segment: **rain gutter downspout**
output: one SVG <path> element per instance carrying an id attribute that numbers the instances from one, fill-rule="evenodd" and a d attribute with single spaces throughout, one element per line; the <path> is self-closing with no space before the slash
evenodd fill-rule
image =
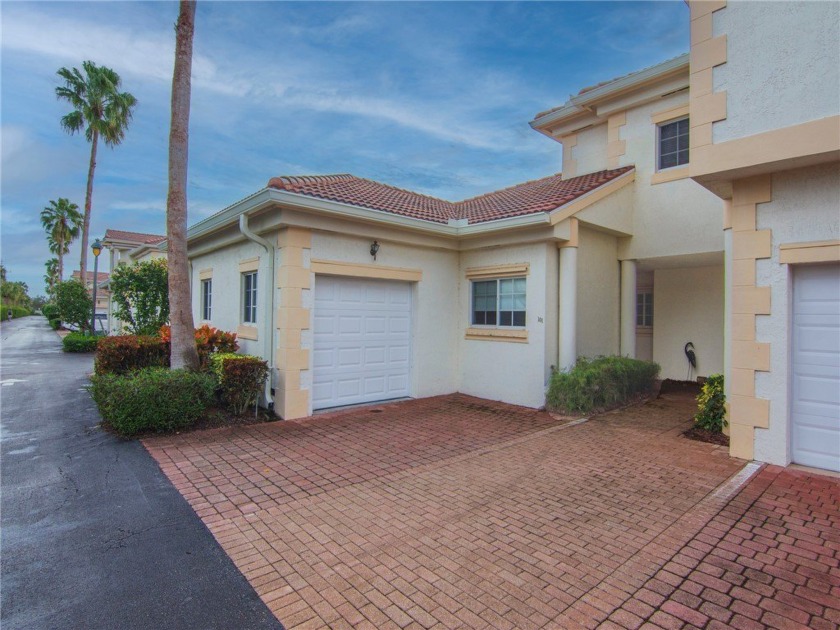
<path id="1" fill-rule="evenodd" d="M 268 329 L 264 336 L 265 342 L 265 356 L 268 362 L 270 378 L 266 380 L 265 398 L 266 406 L 273 405 L 273 398 L 271 393 L 274 383 L 274 377 L 275 365 L 273 347 L 274 349 L 274 329 L 273 320 L 275 295 L 274 290 L 275 257 L 276 251 L 272 243 L 266 239 L 259 236 L 250 230 L 248 223 L 249 216 L 244 213 L 239 216 L 239 230 L 247 238 L 263 247 L 268 255 L 268 271 L 265 282 L 266 305 L 264 319 Z"/>

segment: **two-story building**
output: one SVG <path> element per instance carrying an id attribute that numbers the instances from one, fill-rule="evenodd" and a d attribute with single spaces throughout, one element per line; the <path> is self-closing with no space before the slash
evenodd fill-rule
<path id="1" fill-rule="evenodd" d="M 454 203 L 349 175 L 274 177 L 264 188 L 191 227 L 188 234 L 195 320 L 238 332 L 244 351 L 266 357 L 272 369 L 267 397 L 287 420 L 339 405 L 460 392 L 535 407 L 541 406 L 552 369 L 568 369 L 580 355 L 622 354 L 658 361 L 664 378 L 687 379 L 726 371 L 731 403 L 733 454 L 785 464 L 792 460 L 833 468 L 833 445 L 823 460 L 802 459 L 791 446 L 788 389 L 791 327 L 787 305 L 806 280 L 792 282 L 784 264 L 838 259 L 837 234 L 837 66 L 825 52 L 837 43 L 837 5 L 779 5 L 781 13 L 761 4 L 713 2 L 692 3 L 692 53 L 584 90 L 560 106 L 537 115 L 530 126 L 562 146 L 562 173 Z M 779 52 L 762 56 L 792 25 L 819 35 L 775 67 Z M 823 441 L 840 440 L 840 403 L 827 394 Z M 821 387 L 828 392 L 837 378 L 836 353 L 827 358 Z M 825 274 L 810 294 L 834 291 L 836 263 Z M 692 371 L 684 349 L 691 343 L 698 361 Z M 772 311 L 769 292 L 778 292 L 782 308 Z M 835 343 L 840 336 L 831 331 L 819 345 Z M 834 86 L 811 99 L 823 81 Z M 827 331 L 837 319 L 830 311 Z M 769 427 L 763 438 L 755 427 Z"/>
<path id="2" fill-rule="evenodd" d="M 691 2 L 690 177 L 722 199 L 726 273 L 725 358 L 732 455 L 785 465 L 790 462 L 840 471 L 840 63 L 840 3 L 768 3 L 715 1 Z"/>

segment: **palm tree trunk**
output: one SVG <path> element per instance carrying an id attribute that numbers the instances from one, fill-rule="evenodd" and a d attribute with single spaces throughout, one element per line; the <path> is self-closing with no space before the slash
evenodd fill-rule
<path id="1" fill-rule="evenodd" d="M 64 246 L 63 238 L 59 238 L 59 245 L 57 254 L 58 260 L 58 272 L 59 282 L 63 280 L 63 244 Z"/>
<path id="2" fill-rule="evenodd" d="M 85 208 L 81 240 L 80 275 L 80 279 L 84 285 L 86 281 L 86 269 L 88 242 L 91 211 L 94 174 L 96 163 L 96 159 L 98 140 L 98 133 L 94 128 L 91 144 L 91 154 L 90 158 L 86 192 Z"/>
<path id="3" fill-rule="evenodd" d="M 167 227 L 168 277 L 171 335 L 171 353 L 170 362 L 173 369 L 184 368 L 194 370 L 199 369 L 199 360 L 195 342 L 187 251 L 187 207 L 186 200 L 192 55 L 196 2 L 181 0 L 179 16 L 176 28 L 176 49 L 172 88 L 171 121 L 169 144 L 169 186 L 167 202 Z"/>

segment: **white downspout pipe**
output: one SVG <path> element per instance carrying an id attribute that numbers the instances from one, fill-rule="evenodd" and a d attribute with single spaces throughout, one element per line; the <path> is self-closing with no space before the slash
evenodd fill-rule
<path id="1" fill-rule="evenodd" d="M 268 257 L 268 270 L 265 281 L 265 308 L 264 321 L 268 329 L 263 336 L 265 346 L 264 355 L 268 361 L 269 371 L 269 377 L 266 382 L 265 397 L 266 406 L 273 403 L 271 392 L 274 384 L 275 364 L 274 349 L 275 345 L 274 306 L 275 294 L 274 289 L 275 259 L 276 251 L 274 245 L 269 241 L 251 231 L 248 224 L 248 215 L 244 213 L 239 216 L 239 228 L 241 233 L 250 240 L 260 245 L 266 250 Z"/>

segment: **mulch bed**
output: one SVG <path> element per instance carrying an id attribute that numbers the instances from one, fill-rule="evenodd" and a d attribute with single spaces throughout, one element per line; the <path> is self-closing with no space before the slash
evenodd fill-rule
<path id="1" fill-rule="evenodd" d="M 707 430 L 696 427 L 693 427 L 682 433 L 686 438 L 728 447 L 730 442 L 729 436 L 727 436 L 722 433 Z"/>

